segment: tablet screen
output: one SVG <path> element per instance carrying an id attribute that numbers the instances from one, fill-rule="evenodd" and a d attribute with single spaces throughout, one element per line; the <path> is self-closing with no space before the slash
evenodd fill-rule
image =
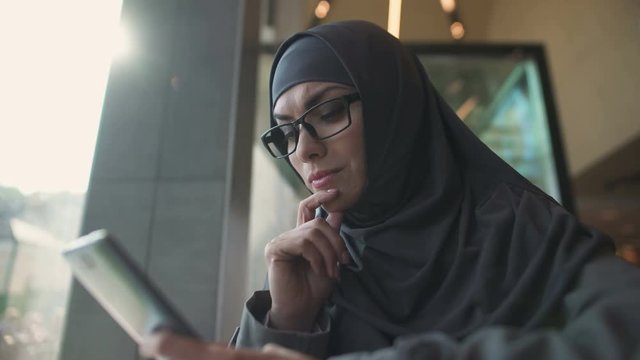
<path id="1" fill-rule="evenodd" d="M 64 256 L 71 266 L 73 274 L 87 290 L 116 321 L 137 343 L 141 342 L 143 336 L 159 328 L 168 328 L 177 333 L 194 337 L 198 337 L 195 333 L 179 315 L 143 272 L 117 243 L 114 237 L 105 230 L 97 230 L 68 244 L 63 251 Z"/>

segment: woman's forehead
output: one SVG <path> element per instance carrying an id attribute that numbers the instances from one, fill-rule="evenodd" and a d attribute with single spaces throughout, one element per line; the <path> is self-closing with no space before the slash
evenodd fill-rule
<path id="1" fill-rule="evenodd" d="M 274 113 L 278 113 L 292 110 L 307 109 L 322 101 L 333 97 L 342 95 L 354 90 L 354 88 L 348 85 L 331 82 L 305 82 L 296 85 L 285 91 L 276 101 L 274 108 Z"/>

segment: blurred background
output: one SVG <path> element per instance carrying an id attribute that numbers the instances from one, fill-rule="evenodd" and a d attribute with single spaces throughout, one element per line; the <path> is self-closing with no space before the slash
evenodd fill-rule
<path id="1" fill-rule="evenodd" d="M 633 0 L 508 1 L 504 0 L 289 0 L 149 1 L 135 0 L 91 2 L 62 0 L 0 3 L 0 31 L 2 82 L 0 89 L 0 359 L 137 359 L 136 346 L 71 276 L 59 253 L 64 243 L 97 228 L 109 228 L 179 310 L 207 339 L 226 340 L 237 323 L 244 298 L 265 282 L 263 247 L 271 238 L 294 225 L 297 203 L 306 191 L 286 167 L 268 157 L 257 139 L 268 124 L 268 74 L 275 48 L 287 37 L 310 26 L 347 19 L 364 19 L 380 25 L 409 45 L 426 67 L 434 84 L 466 124 L 501 157 L 589 224 L 614 238 L 621 257 L 640 265 L 640 119 L 637 114 L 640 89 L 640 2 Z"/>

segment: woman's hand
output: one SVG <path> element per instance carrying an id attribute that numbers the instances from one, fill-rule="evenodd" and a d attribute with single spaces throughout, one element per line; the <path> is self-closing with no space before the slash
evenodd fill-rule
<path id="1" fill-rule="evenodd" d="M 297 227 L 273 239 L 265 248 L 265 258 L 267 262 L 270 292 L 272 300 L 270 315 L 271 326 L 283 330 L 310 331 L 318 313 L 327 300 L 339 275 L 338 263 L 345 263 L 350 260 L 345 246 L 339 235 L 342 213 L 329 213 L 327 219 L 315 218 L 315 209 L 337 196 L 337 190 L 319 191 L 303 200 L 299 205 Z"/>
<path id="2" fill-rule="evenodd" d="M 219 344 L 207 343 L 197 340 L 180 336 L 166 331 L 159 331 L 145 338 L 139 349 L 141 355 L 144 357 L 167 360 L 314 360 L 313 358 L 301 353 L 294 351 L 272 344 L 268 344 L 263 347 L 261 351 L 242 350 L 238 350 Z"/>

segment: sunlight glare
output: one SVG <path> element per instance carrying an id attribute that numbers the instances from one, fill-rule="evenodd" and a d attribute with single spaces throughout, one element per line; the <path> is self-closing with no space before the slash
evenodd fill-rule
<path id="1" fill-rule="evenodd" d="M 88 2 L 77 0 L 63 0 L 54 2 L 38 1 L 38 11 L 34 11 L 32 2 L 6 2 L 0 6 L 0 43 L 4 45 L 0 67 L 3 71 L 0 94 L 3 103 L 0 110 L 0 185 L 16 187 L 25 193 L 63 191 L 84 192 L 87 186 L 108 72 L 113 54 L 112 44 L 117 44 L 118 28 L 121 1 Z"/>
<path id="2" fill-rule="evenodd" d="M 401 37 L 400 36 L 401 12 L 402 10 L 402 0 L 389 0 L 388 24 L 387 29 L 388 32 L 397 38 Z"/>

